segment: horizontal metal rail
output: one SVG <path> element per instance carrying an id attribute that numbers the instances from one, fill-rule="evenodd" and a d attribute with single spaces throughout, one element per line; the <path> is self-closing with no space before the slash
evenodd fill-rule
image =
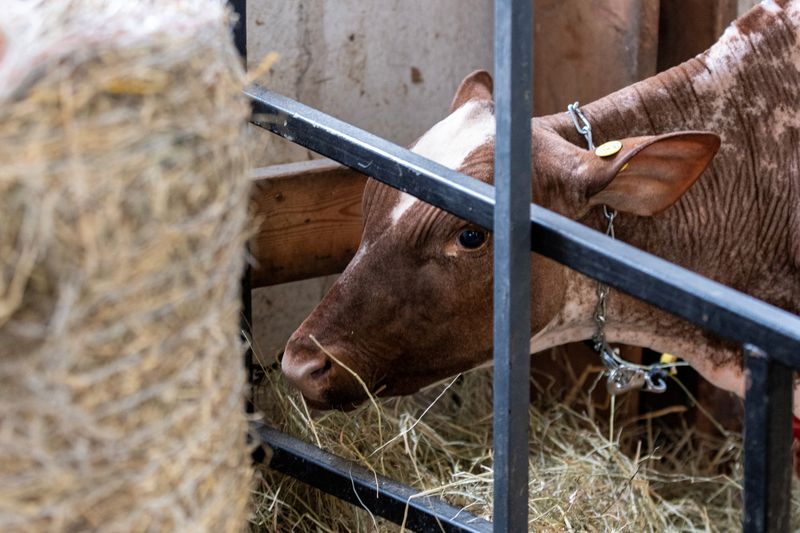
<path id="1" fill-rule="evenodd" d="M 258 423 L 251 423 L 251 431 L 272 451 L 268 467 L 286 474 L 379 516 L 398 524 L 403 524 L 412 531 L 438 531 L 458 533 L 487 533 L 492 531 L 492 523 L 463 510 L 448 504 L 436 497 L 422 494 L 418 491 L 395 481 L 374 474 L 362 466 L 324 451 L 319 448 Z"/>
<path id="2" fill-rule="evenodd" d="M 531 205 L 532 250 L 736 343 L 755 345 L 768 353 L 771 358 L 795 369 L 800 369 L 800 318 L 792 314 L 623 243 L 539 206 Z M 494 208 L 494 187 L 435 163 L 404 148 L 293 100 L 258 86 L 250 86 L 245 91 L 253 106 L 253 122 L 274 133 L 487 229 L 492 229 Z"/>

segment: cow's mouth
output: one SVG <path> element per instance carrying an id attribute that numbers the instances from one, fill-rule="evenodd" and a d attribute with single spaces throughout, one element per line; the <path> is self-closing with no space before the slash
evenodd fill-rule
<path id="1" fill-rule="evenodd" d="M 335 386 L 321 390 L 319 396 L 314 397 L 310 397 L 306 392 L 302 392 L 303 397 L 310 408 L 317 410 L 337 410 L 347 412 L 352 411 L 359 407 L 369 400 L 369 396 L 365 392 L 363 388 L 357 385 L 354 387 L 337 387 Z M 346 385 L 353 385 L 349 383 Z"/>
<path id="2" fill-rule="evenodd" d="M 399 386 L 393 386 L 385 381 L 380 381 L 371 387 L 370 395 L 366 394 L 363 388 L 359 386 L 358 389 L 344 390 L 329 389 L 323 392 L 321 398 L 311 398 L 304 394 L 303 397 L 309 407 L 316 410 L 338 410 L 346 412 L 352 411 L 368 402 L 371 398 L 386 398 L 413 394 L 419 391 L 419 387 Z"/>
<path id="3" fill-rule="evenodd" d="M 311 409 L 323 411 L 332 410 L 337 410 L 345 412 L 353 411 L 365 402 L 361 401 L 335 402 L 322 401 L 311 399 L 304 396 L 304 400 Z"/>

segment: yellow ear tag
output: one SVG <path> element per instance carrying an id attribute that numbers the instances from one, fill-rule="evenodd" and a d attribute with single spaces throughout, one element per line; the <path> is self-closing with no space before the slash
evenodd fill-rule
<path id="1" fill-rule="evenodd" d="M 602 158 L 609 157 L 614 155 L 620 151 L 622 147 L 622 143 L 617 140 L 612 140 L 614 141 L 609 141 L 599 146 L 595 150 L 595 154 Z"/>
<path id="2" fill-rule="evenodd" d="M 667 353 L 663 353 L 660 358 L 660 363 L 664 364 L 668 364 L 675 363 L 679 358 L 675 356 Z M 677 367 L 674 367 L 669 370 L 669 375 L 677 375 Z"/>

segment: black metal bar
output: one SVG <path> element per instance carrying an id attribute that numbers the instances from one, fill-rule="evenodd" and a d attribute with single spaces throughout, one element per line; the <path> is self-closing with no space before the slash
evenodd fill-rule
<path id="1" fill-rule="evenodd" d="M 771 357 L 793 368 L 800 368 L 800 318 L 794 315 L 628 245 L 536 205 L 531 205 L 532 250 L 700 326 L 709 331 L 740 344 L 751 343 L 767 349 Z M 312 150 L 481 226 L 491 228 L 493 224 L 494 190 L 491 186 L 432 162 L 410 151 L 295 101 L 257 86 L 250 86 L 245 92 L 251 99 L 255 114 L 254 123 Z"/>
<path id="2" fill-rule="evenodd" d="M 230 3 L 234 11 L 238 16 L 233 29 L 234 33 L 234 43 L 239 53 L 243 59 L 246 66 L 247 54 L 246 7 L 246 0 L 230 0 Z"/>
<path id="3" fill-rule="evenodd" d="M 744 531 L 760 533 L 786 532 L 790 531 L 790 505 L 792 466 L 791 448 L 792 444 L 792 396 L 793 372 L 786 366 L 770 359 L 761 349 L 747 344 L 744 348 L 747 386 L 745 400 L 744 457 Z"/>
<path id="4" fill-rule="evenodd" d="M 250 386 L 250 393 L 246 402 L 246 413 L 254 413 L 254 375 L 253 352 L 251 344 L 252 340 L 252 310 L 251 277 L 251 267 L 246 265 L 241 280 L 241 300 L 242 304 L 240 324 L 241 324 L 242 336 L 246 345 L 244 360 L 245 367 L 248 383 Z M 245 247 L 244 253 L 249 255 L 249 248 Z"/>
<path id="5" fill-rule="evenodd" d="M 484 533 L 492 531 L 491 523 L 468 512 L 450 505 L 435 497 L 422 495 L 412 488 L 381 476 L 377 476 L 362 466 L 326 452 L 316 447 L 258 423 L 251 423 L 251 431 L 272 451 L 269 467 L 298 479 L 308 484 L 397 524 L 405 523 L 406 528 L 415 531 L 435 531 L 473 533 Z"/>
<path id="6" fill-rule="evenodd" d="M 531 114 L 532 0 L 495 0 L 494 87 L 496 126 L 495 160 L 494 167 L 496 206 L 494 213 L 494 311 L 493 440 L 494 474 L 493 520 L 495 532 L 519 532 L 528 530 L 528 451 L 530 356 L 530 295 L 531 279 L 529 206 L 531 197 Z"/>
<path id="7" fill-rule="evenodd" d="M 253 394 L 253 353 L 250 344 L 252 337 L 251 327 L 252 323 L 251 270 L 249 263 L 246 263 L 241 280 L 241 305 L 242 305 L 240 322 L 242 335 L 246 344 L 244 359 L 248 382 L 251 386 L 250 395 L 246 400 L 246 413 L 254 413 Z M 234 37 L 234 42 L 246 68 L 246 0 L 230 0 L 230 4 L 237 16 L 236 22 L 233 29 Z M 249 257 L 249 247 L 246 246 L 244 253 Z"/>

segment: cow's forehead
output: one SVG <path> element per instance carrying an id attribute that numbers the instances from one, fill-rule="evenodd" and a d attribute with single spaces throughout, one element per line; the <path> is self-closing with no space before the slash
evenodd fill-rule
<path id="1" fill-rule="evenodd" d="M 458 169 L 470 153 L 493 137 L 495 133 L 495 120 L 491 103 L 479 101 L 470 101 L 460 107 L 444 119 L 435 125 L 419 139 L 412 149 L 414 152 L 452 169 Z"/>
<path id="2" fill-rule="evenodd" d="M 470 101 L 460 107 L 425 133 L 417 142 L 411 150 L 416 153 L 454 170 L 459 169 L 470 154 L 491 140 L 495 134 L 495 119 L 492 106 L 489 102 L 477 101 Z M 397 202 L 391 212 L 392 223 L 397 224 L 405 213 L 413 206 L 421 203 L 414 197 L 405 193 L 399 193 Z"/>

